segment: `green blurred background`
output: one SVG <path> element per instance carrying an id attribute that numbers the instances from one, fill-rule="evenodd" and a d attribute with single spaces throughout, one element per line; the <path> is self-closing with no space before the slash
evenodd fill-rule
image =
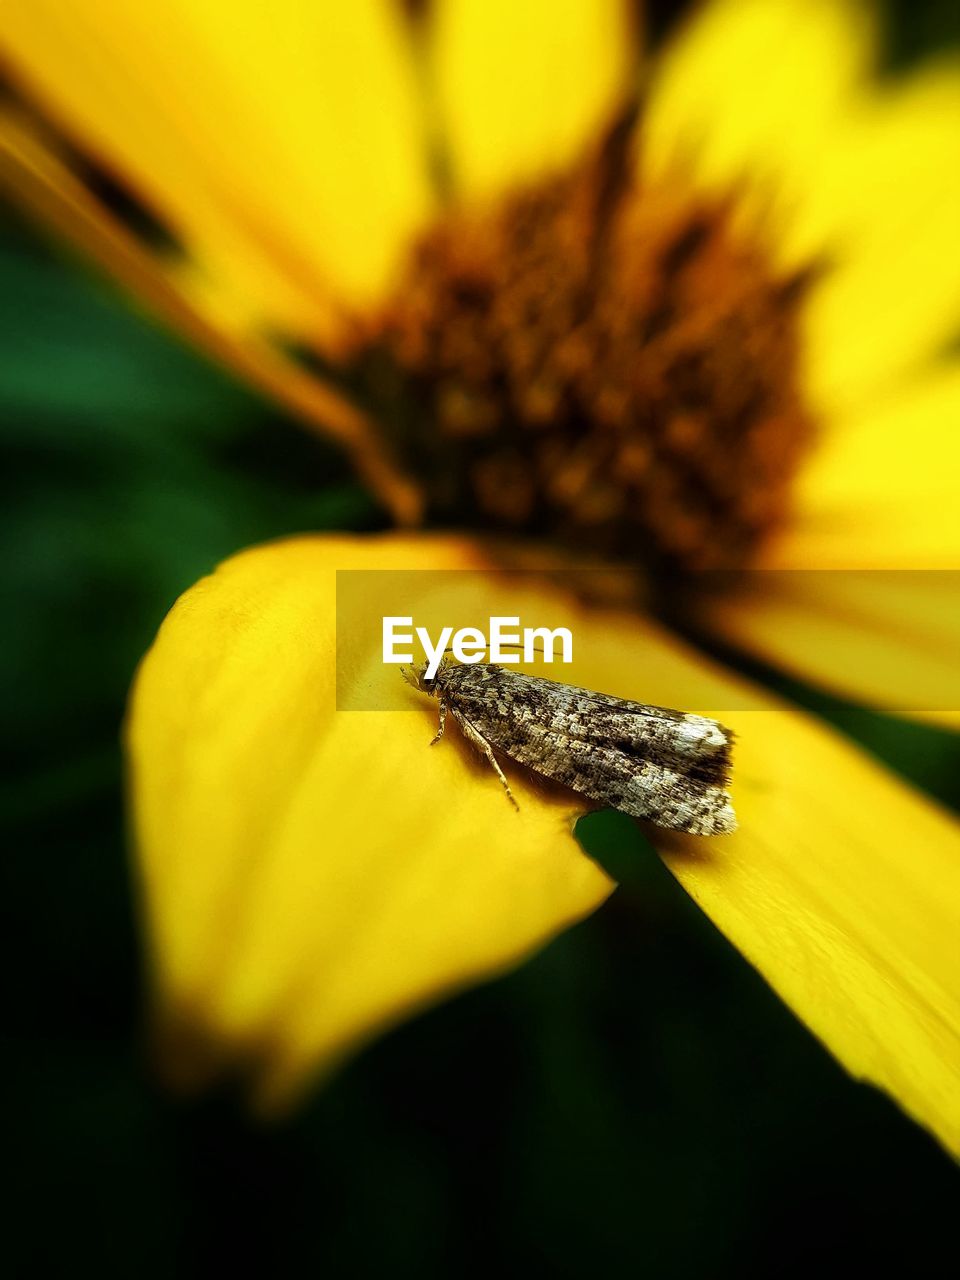
<path id="1" fill-rule="evenodd" d="M 161 333 L 106 286 L 7 212 L 0 223 L 0 418 L 2 425 L 3 713 L 9 754 L 0 809 L 6 830 L 2 906 L 9 989 L 3 1026 L 8 1166 L 17 1190 L 0 1254 L 16 1274 L 199 1275 L 230 1268 L 261 1273 L 441 1277 L 497 1271 L 751 1277 L 891 1264 L 928 1276 L 956 1257 L 957 1168 L 881 1095 L 849 1081 L 676 886 L 629 819 L 606 813 L 580 823 L 582 842 L 625 886 L 597 916 L 559 939 L 519 972 L 451 1001 L 377 1042 L 283 1125 L 257 1129 L 230 1095 L 176 1103 L 154 1085 L 141 1039 L 141 960 L 123 828 L 118 727 L 132 670 L 174 597 L 236 548 L 302 530 L 384 528 L 385 520 L 336 454 Z M 781 688 L 825 715 L 956 809 L 960 755 L 954 738 L 893 723 L 781 681 Z M 957 4 L 892 5 L 895 61 L 903 62 L 960 38 Z M 680 6 L 662 3 L 653 14 L 658 35 Z"/>

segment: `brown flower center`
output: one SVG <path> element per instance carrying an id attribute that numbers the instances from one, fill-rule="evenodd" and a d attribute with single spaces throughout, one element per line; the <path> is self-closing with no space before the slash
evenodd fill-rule
<path id="1" fill-rule="evenodd" d="M 405 282 L 366 340 L 356 370 L 397 432 L 400 455 L 426 486 L 428 509 L 435 520 L 520 532 L 663 569 L 740 566 L 786 514 L 791 480 L 813 432 L 797 381 L 797 313 L 806 279 L 776 277 L 762 248 L 735 236 L 728 207 L 676 189 L 653 189 L 633 179 L 616 139 L 585 166 L 487 207 L 448 216 L 418 245 Z"/>

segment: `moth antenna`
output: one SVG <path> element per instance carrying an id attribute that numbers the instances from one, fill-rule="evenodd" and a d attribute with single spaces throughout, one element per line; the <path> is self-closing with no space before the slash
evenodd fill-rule
<path id="1" fill-rule="evenodd" d="M 523 645 L 500 644 L 500 648 L 505 649 L 509 649 L 516 652 L 526 652 Z M 532 653 L 539 656 L 544 656 L 544 649 L 531 649 Z M 452 654 L 453 650 L 449 647 L 443 651 L 444 656 Z"/>

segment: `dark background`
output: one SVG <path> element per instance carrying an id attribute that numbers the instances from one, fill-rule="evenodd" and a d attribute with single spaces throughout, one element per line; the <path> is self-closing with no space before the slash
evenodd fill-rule
<path id="1" fill-rule="evenodd" d="M 117 730 L 132 669 L 175 596 L 230 552 L 268 537 L 306 530 L 384 528 L 385 519 L 334 453 L 157 330 L 100 282 L 7 213 L 0 224 L 0 410 L 3 462 L 0 569 L 4 738 L 10 747 L 0 811 L 6 831 L 1 904 L 9 989 L 3 1023 L 5 1161 L 16 1190 L 0 1254 L 16 1274 L 182 1275 L 221 1272 L 442 1277 L 495 1271 L 752 1277 L 894 1264 L 924 1277 L 956 1261 L 957 1168 L 883 1097 L 848 1080 L 671 880 L 629 819 L 597 814 L 578 828 L 585 847 L 625 884 L 606 907 L 514 974 L 453 1000 L 377 1042 L 282 1126 L 255 1128 L 229 1095 L 175 1103 L 152 1083 L 140 1038 L 141 964 L 123 833 Z M 782 682 L 783 689 L 824 714 L 955 808 L 960 751 L 948 735 L 901 725 Z M 893 64 L 960 38 L 956 4 L 893 4 Z M 655 30 L 664 31 L 678 5 L 657 4 Z"/>

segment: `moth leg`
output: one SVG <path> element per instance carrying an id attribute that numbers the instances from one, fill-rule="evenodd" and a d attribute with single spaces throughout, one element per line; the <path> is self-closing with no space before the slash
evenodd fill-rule
<path id="1" fill-rule="evenodd" d="M 439 701 L 439 726 L 435 735 L 430 744 L 431 746 L 437 744 L 443 737 L 447 712 L 447 703 L 441 698 Z"/>
<path id="2" fill-rule="evenodd" d="M 519 806 L 512 792 L 508 782 L 495 756 L 489 743 L 469 721 L 460 716 L 456 716 L 457 721 L 466 739 L 481 751 L 497 774 L 509 800 L 519 812 Z"/>

